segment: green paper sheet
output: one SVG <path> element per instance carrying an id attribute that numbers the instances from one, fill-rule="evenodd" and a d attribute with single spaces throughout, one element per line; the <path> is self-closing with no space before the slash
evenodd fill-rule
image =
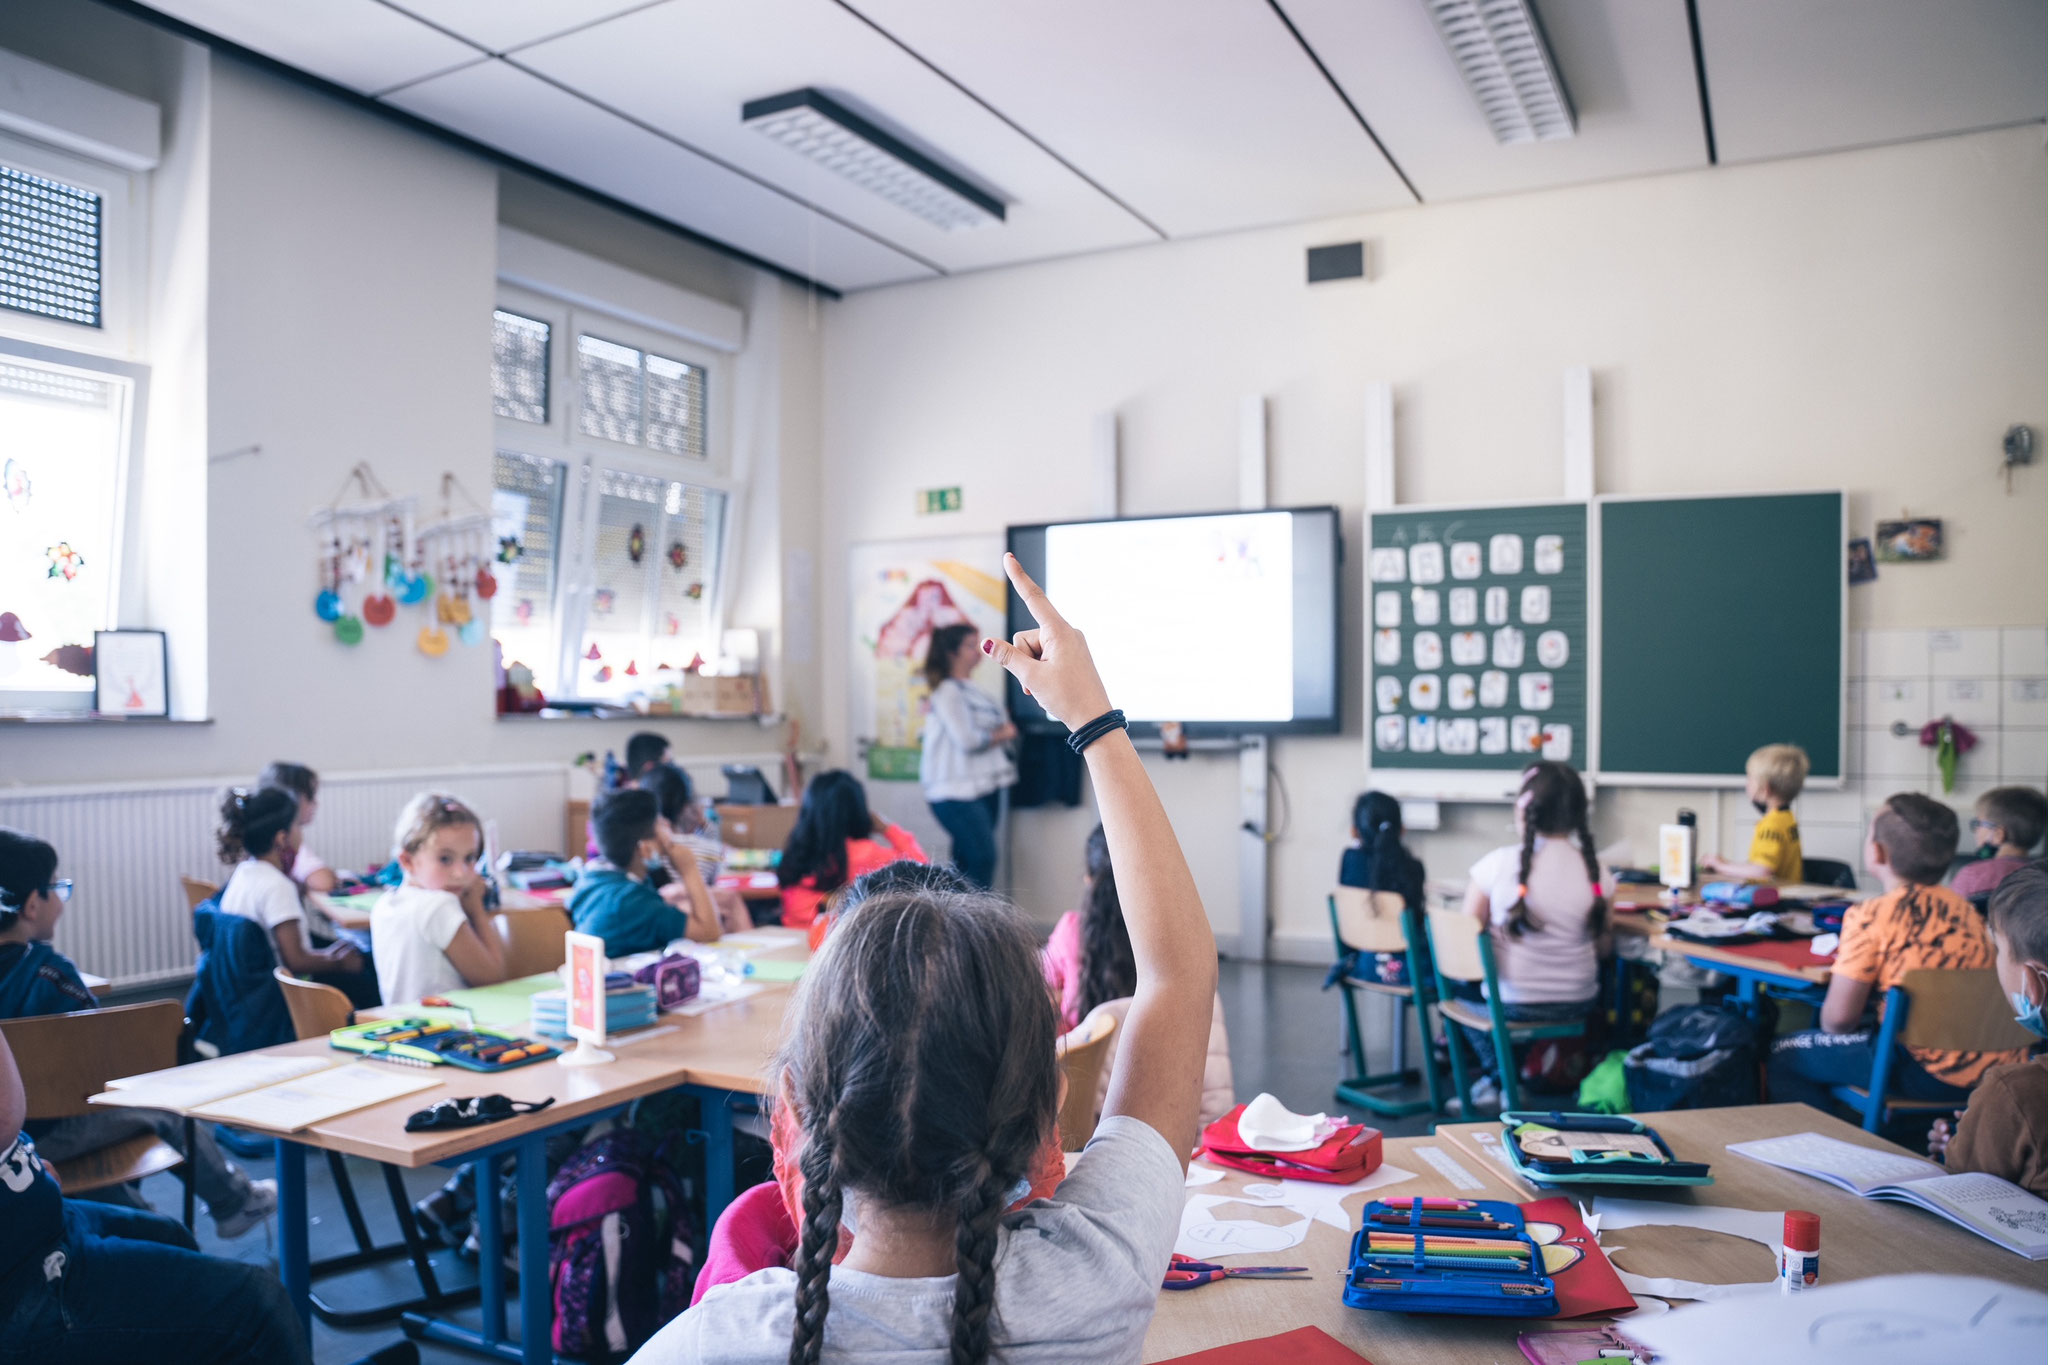
<path id="1" fill-rule="evenodd" d="M 769 960 L 752 962 L 750 974 L 753 980 L 765 983 L 786 983 L 800 980 L 808 964 L 802 961 Z"/>
<path id="2" fill-rule="evenodd" d="M 489 986 L 469 988 L 448 992 L 446 998 L 456 1005 L 471 1011 L 476 1024 L 523 1034 L 530 1031 L 531 996 L 541 991 L 560 988 L 561 980 L 555 973 L 542 973 Z"/>

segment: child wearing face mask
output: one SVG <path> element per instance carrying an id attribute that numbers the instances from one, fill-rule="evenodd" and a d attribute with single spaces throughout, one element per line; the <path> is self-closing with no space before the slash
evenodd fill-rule
<path id="1" fill-rule="evenodd" d="M 1981 1081 L 1953 1129 L 1946 1120 L 1937 1121 L 1929 1136 L 1929 1154 L 1944 1158 L 1950 1173 L 1983 1172 L 2001 1177 L 2048 1198 L 2048 1054 L 2028 1060 L 1995 1068 Z M 2043 1002 L 2048 999 L 2048 870 L 2032 865 L 2008 874 L 1991 897 L 1988 919 L 1999 981 L 2011 1000 L 2017 1021 L 2036 1034 L 2048 1036 L 2043 1020 Z"/>
<path id="2" fill-rule="evenodd" d="M 578 931 L 603 937 L 610 958 L 658 950 L 679 937 L 708 942 L 722 936 L 721 920 L 694 857 L 670 840 L 653 791 L 623 788 L 601 799 L 592 813 L 591 827 L 610 866 L 585 870 L 567 906 Z M 660 891 L 648 883 L 649 865 L 657 858 L 664 859 L 676 878 Z"/>
<path id="3" fill-rule="evenodd" d="M 1790 807 L 1799 794 L 1810 770 L 1810 761 L 1801 747 L 1789 744 L 1770 744 L 1753 751 L 1746 763 L 1747 794 L 1761 817 L 1753 833 L 1747 861 L 1740 862 L 1715 856 L 1702 859 L 1702 865 L 1713 874 L 1726 877 L 1794 883 L 1803 881 L 1803 858 L 1797 821 Z"/>
<path id="4" fill-rule="evenodd" d="M 485 904 L 485 885 L 475 866 L 482 849 L 482 826 L 474 812 L 456 798 L 436 793 L 420 793 L 402 810 L 394 836 L 395 855 L 404 873 L 404 882 L 383 895 L 372 910 L 371 932 L 380 987 L 385 1003 L 406 1004 L 468 986 L 490 985 L 505 979 L 504 946 Z"/>
<path id="5" fill-rule="evenodd" d="M 1950 882 L 1955 892 L 1966 897 L 1976 897 L 1993 891 L 2008 875 L 2026 865 L 2030 853 L 2048 830 L 2048 797 L 2038 790 L 2020 785 L 1992 789 L 1978 800 L 1970 828 L 1976 843 L 1976 859 L 1958 869 Z"/>

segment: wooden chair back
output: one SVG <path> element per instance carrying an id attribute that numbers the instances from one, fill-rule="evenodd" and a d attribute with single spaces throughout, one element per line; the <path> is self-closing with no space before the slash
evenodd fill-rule
<path id="1" fill-rule="evenodd" d="M 573 927 L 569 915 L 558 907 L 500 912 L 493 918 L 505 947 L 507 978 L 511 979 L 558 970 L 566 959 L 564 935 Z"/>
<path id="2" fill-rule="evenodd" d="M 353 1007 L 347 995 L 335 987 L 298 978 L 281 966 L 272 972 L 282 991 L 296 1036 L 300 1040 L 325 1038 L 334 1030 L 346 1026 L 352 1021 Z"/>
<path id="3" fill-rule="evenodd" d="M 189 876 L 180 876 L 180 883 L 188 902 L 188 909 L 195 909 L 202 903 L 219 895 L 220 887 L 216 884 Z"/>
<path id="4" fill-rule="evenodd" d="M 184 1020 L 182 1005 L 175 1001 L 156 1001 L 140 1004 L 0 1021 L 1 1026 L 20 1071 L 30 1120 L 60 1119 L 97 1111 L 87 1104 L 87 1098 L 106 1089 L 106 1081 L 177 1066 L 178 1043 Z"/>
<path id="5" fill-rule="evenodd" d="M 1062 1151 L 1078 1151 L 1085 1147 L 1095 1128 L 1096 1097 L 1110 1039 L 1120 1023 L 1116 1014 L 1092 1012 L 1081 1024 L 1057 1040 L 1057 1056 L 1068 1083 L 1067 1094 L 1058 1114 Z"/>
<path id="6" fill-rule="evenodd" d="M 1907 971 L 1900 982 L 1910 1001 L 1910 1007 L 1897 1035 L 1897 1040 L 1910 1046 L 1970 1052 L 2020 1051 L 2038 1040 L 2015 1020 L 2009 1001 L 1992 968 L 1973 969 L 1919 969 Z"/>
<path id="7" fill-rule="evenodd" d="M 1399 892 L 1367 890 L 1353 887 L 1337 887 L 1330 894 L 1339 939 L 1345 948 L 1356 951 L 1405 954 L 1408 947 L 1404 926 L 1405 901 Z"/>
<path id="8" fill-rule="evenodd" d="M 1446 980 L 1471 983 L 1486 980 L 1486 968 L 1481 949 L 1482 926 L 1475 917 L 1463 911 L 1432 910 L 1428 914 L 1428 930 L 1436 973 Z"/>

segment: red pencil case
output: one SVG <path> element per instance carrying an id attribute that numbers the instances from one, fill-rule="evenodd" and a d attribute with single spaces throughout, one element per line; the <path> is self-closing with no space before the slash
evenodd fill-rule
<path id="1" fill-rule="evenodd" d="M 1359 1180 L 1379 1167 L 1382 1160 L 1383 1135 L 1380 1130 L 1363 1124 L 1345 1124 L 1315 1148 L 1280 1153 L 1268 1152 L 1247 1145 L 1238 1134 L 1238 1119 L 1246 1106 L 1242 1103 L 1206 1127 L 1202 1136 L 1202 1157 L 1215 1165 L 1284 1178 L 1347 1184 Z"/>

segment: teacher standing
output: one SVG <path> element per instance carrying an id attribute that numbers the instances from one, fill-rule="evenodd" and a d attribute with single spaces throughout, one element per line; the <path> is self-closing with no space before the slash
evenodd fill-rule
<path id="1" fill-rule="evenodd" d="M 932 689 L 929 714 L 923 732 L 918 779 L 931 810 L 952 839 L 952 860 L 963 876 L 985 890 L 991 886 L 997 858 L 995 831 L 1002 790 L 1017 782 L 1017 770 L 1006 746 L 1018 733 L 1000 705 L 968 680 L 983 659 L 974 627 L 965 624 L 940 627 L 932 633 L 923 670 Z"/>

